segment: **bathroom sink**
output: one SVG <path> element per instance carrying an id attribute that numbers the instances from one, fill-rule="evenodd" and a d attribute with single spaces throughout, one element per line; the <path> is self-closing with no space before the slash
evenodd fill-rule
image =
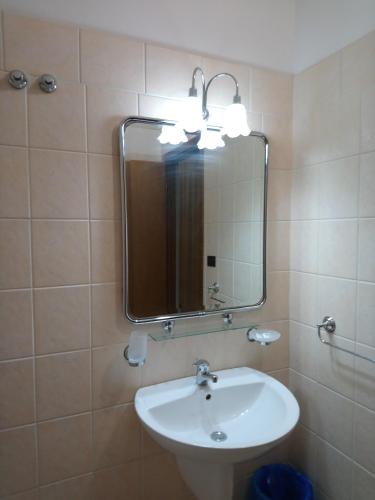
<path id="1" fill-rule="evenodd" d="M 173 453 L 216 462 L 234 462 L 241 461 L 257 456 L 276 444 L 292 430 L 298 421 L 299 409 L 297 402 L 291 392 L 283 385 L 272 377 L 250 368 L 243 367 L 215 372 L 218 376 L 218 382 L 201 387 L 196 385 L 194 376 L 139 389 L 136 395 L 135 404 L 137 414 L 151 435 L 159 444 Z"/>

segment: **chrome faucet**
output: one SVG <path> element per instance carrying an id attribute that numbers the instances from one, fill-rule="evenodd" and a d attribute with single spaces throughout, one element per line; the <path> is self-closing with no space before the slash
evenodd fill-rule
<path id="1" fill-rule="evenodd" d="M 212 380 L 213 383 L 217 383 L 218 379 L 218 376 L 210 372 L 210 369 L 208 361 L 201 359 L 199 359 L 193 363 L 193 366 L 196 367 L 196 382 L 198 386 L 203 386 L 207 385 L 208 381 L 208 380 Z"/>

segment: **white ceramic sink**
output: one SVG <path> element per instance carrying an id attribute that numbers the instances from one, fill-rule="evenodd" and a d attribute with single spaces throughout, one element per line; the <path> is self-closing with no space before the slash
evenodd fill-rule
<path id="1" fill-rule="evenodd" d="M 183 475 L 198 498 L 218 500 L 231 498 L 231 485 L 223 485 L 224 478 L 231 476 L 231 469 L 226 466 L 259 456 L 277 444 L 291 432 L 299 419 L 299 409 L 297 401 L 289 390 L 279 382 L 266 374 L 244 367 L 215 372 L 218 376 L 218 383 L 209 382 L 207 386 L 199 387 L 195 382 L 195 377 L 190 377 L 143 388 L 137 391 L 135 402 L 137 414 L 153 438 L 162 446 L 176 455 Z M 209 487 L 208 482 L 220 483 L 216 492 Z M 227 437 L 222 441 L 215 441 L 212 436 Z"/>

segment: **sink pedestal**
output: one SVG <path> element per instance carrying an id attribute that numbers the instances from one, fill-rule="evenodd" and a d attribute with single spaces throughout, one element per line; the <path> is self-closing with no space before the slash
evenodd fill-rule
<path id="1" fill-rule="evenodd" d="M 213 463 L 177 456 L 177 462 L 182 476 L 198 500 L 232 500 L 233 492 L 233 464 L 227 463 Z"/>

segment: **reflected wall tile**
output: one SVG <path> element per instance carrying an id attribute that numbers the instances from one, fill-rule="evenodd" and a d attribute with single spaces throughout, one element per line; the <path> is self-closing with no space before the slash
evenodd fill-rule
<path id="1" fill-rule="evenodd" d="M 86 414 L 40 423 L 38 426 L 38 440 L 40 484 L 47 484 L 52 482 L 87 473 L 91 470 L 92 460 L 91 427 L 91 415 Z"/>
<path id="2" fill-rule="evenodd" d="M 0 447 L 1 451 L 0 458 L 0 468 L 2 472 L 0 486 L 0 495 L 7 495 L 35 487 L 37 483 L 36 476 L 36 448 L 35 429 L 33 425 L 21 428 L 0 432 Z"/>
<path id="3" fill-rule="evenodd" d="M 122 35 L 118 35 L 91 29 L 81 29 L 80 35 L 81 65 L 82 81 L 86 83 L 95 83 L 123 88 L 130 91 L 139 92 L 144 92 L 144 74 L 145 70 L 144 65 L 144 44 L 140 42 Z M 121 65 L 118 61 L 122 61 Z"/>
<path id="4" fill-rule="evenodd" d="M 30 286 L 31 282 L 30 243 L 30 226 L 29 222 L 21 220 L 0 220 L 0 267 L 2 271 L 0 274 L 0 289 L 21 288 L 26 288 Z"/>
<path id="5" fill-rule="evenodd" d="M 19 146 L 27 146 L 27 139 L 26 96 L 27 94 L 25 90 L 15 92 L 15 90 L 9 86 L 8 79 L 8 73 L 0 72 L 0 144 Z"/>
<path id="6" fill-rule="evenodd" d="M 48 94 L 41 92 L 37 82 L 34 82 L 28 91 L 28 110 L 30 147 L 76 151 L 86 151 L 85 90 L 84 86 L 78 83 L 60 82 L 58 92 Z"/>
<path id="7" fill-rule="evenodd" d="M 29 184 L 28 161 L 28 155 L 26 149 L 6 147 L 0 147 L 0 217 L 8 217 L 12 218 L 25 217 L 29 217 Z"/>
<path id="8" fill-rule="evenodd" d="M 23 357 L 32 355 L 33 351 L 32 326 L 32 313 L 31 290 L 21 291 L 0 291 L 0 329 L 1 333 L 0 356 L 0 360 Z"/>
<path id="9" fill-rule="evenodd" d="M 89 258 L 88 223 L 80 221 L 33 221 L 32 226 L 33 273 L 34 287 L 75 284 L 88 283 L 89 279 Z"/>
<path id="10" fill-rule="evenodd" d="M 0 363 L 0 429 L 18 426 L 34 422 L 35 418 L 34 411 L 34 376 L 33 361 L 30 359 Z"/>
<path id="11" fill-rule="evenodd" d="M 62 80 L 79 80 L 79 56 L 78 49 L 79 39 L 78 26 L 42 20 L 6 13 L 4 15 L 4 29 L 5 65 L 8 70 L 20 68 L 35 75 L 43 74 L 46 70 Z"/>

